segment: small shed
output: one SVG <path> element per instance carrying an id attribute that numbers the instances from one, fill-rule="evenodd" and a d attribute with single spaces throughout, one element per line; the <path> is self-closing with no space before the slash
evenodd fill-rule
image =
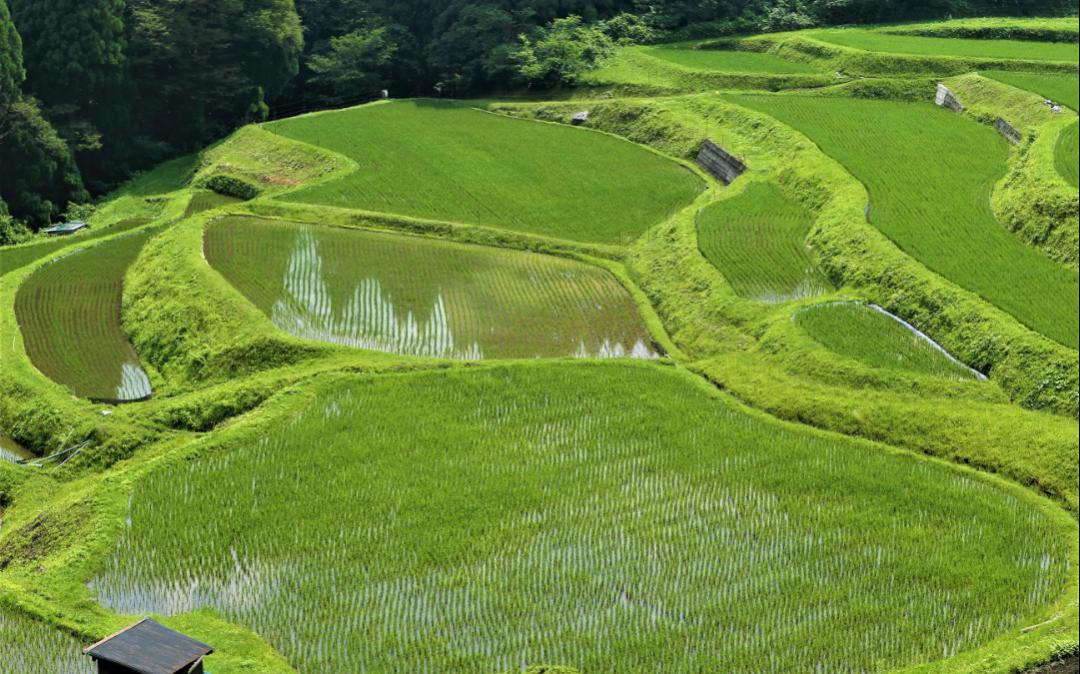
<path id="1" fill-rule="evenodd" d="M 85 649 L 83 653 L 97 662 L 99 674 L 204 674 L 203 659 L 214 651 L 211 647 L 172 630 L 151 619 L 147 618 Z"/>
<path id="2" fill-rule="evenodd" d="M 45 233 L 50 236 L 60 236 L 73 234 L 89 227 L 85 222 L 76 220 L 51 227 L 45 230 Z"/>

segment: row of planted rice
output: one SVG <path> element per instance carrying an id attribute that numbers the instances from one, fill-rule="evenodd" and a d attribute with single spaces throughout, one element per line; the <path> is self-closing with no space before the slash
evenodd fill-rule
<path id="1" fill-rule="evenodd" d="M 874 672 L 953 655 L 1043 619 L 1047 604 L 1063 593 L 1076 533 L 1075 521 L 1038 507 L 1023 493 L 954 469 L 843 438 L 822 436 L 738 412 L 692 376 L 656 364 L 595 363 L 530 364 L 376 377 L 338 377 L 321 383 L 290 414 L 264 428 L 259 439 L 237 442 L 145 478 L 134 489 L 128 528 L 92 589 L 103 604 L 121 612 L 180 613 L 207 606 L 255 630 L 304 672 L 465 672 L 517 670 L 525 663 L 564 663 L 591 672 L 722 671 Z"/>
<path id="2" fill-rule="evenodd" d="M 401 101 L 295 118 L 266 125 L 275 133 L 341 153 L 356 162 L 358 170 L 342 178 L 314 185 L 280 197 L 287 200 L 483 225 L 577 241 L 624 245 L 693 200 L 705 183 L 684 167 L 624 140 L 587 130 L 509 118 L 470 108 L 460 103 L 429 101 Z"/>
<path id="3" fill-rule="evenodd" d="M 802 309 L 795 315 L 794 320 L 810 337 L 835 353 L 860 361 L 872 367 L 928 374 L 949 379 L 970 380 L 979 377 L 974 371 L 951 357 L 927 337 L 880 308 L 861 302 L 829 302 Z"/>
<path id="4" fill-rule="evenodd" d="M 750 299 L 772 303 L 818 295 L 830 291 L 831 285 L 812 257 L 805 240 L 813 224 L 813 215 L 809 210 L 788 198 L 772 183 L 753 183 L 737 196 L 715 203 L 702 210 L 698 217 L 698 241 L 702 254 L 720 270 L 737 293 Z"/>
<path id="5" fill-rule="evenodd" d="M 406 355 L 460 359 L 549 357 L 554 356 L 602 357 L 629 356 L 645 358 L 657 356 L 631 296 L 608 271 L 579 262 L 557 257 L 405 236 L 236 217 L 216 221 L 205 231 L 205 258 L 282 330 L 303 338 Z"/>
<path id="6" fill-rule="evenodd" d="M 140 230 L 82 249 L 49 262 L 29 276 L 17 291 L 15 309 L 27 353 L 36 368 L 55 381 L 70 388 L 77 396 L 110 401 L 126 401 L 142 399 L 151 395 L 150 383 L 121 325 L 121 306 L 123 279 L 126 271 L 153 232 Z"/>
<path id="7" fill-rule="evenodd" d="M 775 95 L 731 95 L 730 100 L 768 114 L 804 133 L 868 186 L 871 222 L 908 254 L 945 278 L 997 305 L 1029 327 L 1075 350 L 1080 334 L 1080 283 L 1077 272 L 1057 264 L 999 225 L 990 207 L 991 190 L 1005 172 L 1006 142 L 988 126 L 927 104 L 830 97 Z"/>
<path id="8" fill-rule="evenodd" d="M 0 607 L 0 674 L 89 674 L 94 671 L 90 660 L 82 656 L 80 642 L 57 630 Z"/>

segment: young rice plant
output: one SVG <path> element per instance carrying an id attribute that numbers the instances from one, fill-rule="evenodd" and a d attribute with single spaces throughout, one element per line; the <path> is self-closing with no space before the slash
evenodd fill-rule
<path id="1" fill-rule="evenodd" d="M 267 638 L 299 671 L 439 674 L 518 670 L 528 663 L 564 663 L 588 672 L 872 672 L 953 655 L 1038 620 L 1043 606 L 1063 593 L 1074 531 L 1065 531 L 1019 492 L 954 469 L 859 442 L 813 434 L 737 411 L 696 378 L 668 367 L 625 362 L 549 363 L 370 377 L 341 377 L 320 387 L 290 415 L 266 428 L 261 439 L 235 444 L 150 475 L 135 486 L 127 531 L 92 588 L 101 602 L 119 612 L 175 614 L 209 606 Z"/>

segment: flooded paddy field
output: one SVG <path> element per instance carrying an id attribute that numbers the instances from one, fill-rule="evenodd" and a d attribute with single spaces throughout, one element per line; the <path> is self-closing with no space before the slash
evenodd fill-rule
<path id="1" fill-rule="evenodd" d="M 91 589 L 103 604 L 122 613 L 181 613 L 208 606 L 261 634 L 300 671 L 313 673 L 361 672 L 458 673 L 517 670 L 523 663 L 560 662 L 591 672 L 722 671 L 757 672 L 797 671 L 844 672 L 877 671 L 943 658 L 982 645 L 1001 634 L 1037 622 L 1065 589 L 1075 531 L 1018 489 L 878 446 L 814 433 L 740 412 L 692 376 L 658 365 L 623 361 L 505 365 L 491 368 L 327 380 L 253 440 L 231 445 L 147 477 L 134 486 L 127 529 Z"/>
<path id="2" fill-rule="evenodd" d="M 28 460 L 33 459 L 34 455 L 5 434 L 0 433 L 0 460 L 16 463 Z"/>
<path id="3" fill-rule="evenodd" d="M 89 658 L 84 657 L 81 652 L 82 646 L 77 640 L 48 626 L 31 620 L 0 606 L 0 674 L 92 674 L 96 670 Z"/>
<path id="4" fill-rule="evenodd" d="M 830 302 L 809 307 L 798 312 L 794 318 L 799 327 L 816 341 L 835 353 L 858 360 L 873 367 L 929 374 L 950 379 L 971 380 L 979 378 L 977 373 L 952 357 L 929 338 L 882 309 L 862 302 Z"/>
<path id="5" fill-rule="evenodd" d="M 205 232 L 205 258 L 283 331 L 302 338 L 400 354 L 465 360 L 567 356 L 652 358 L 657 355 L 648 332 L 630 295 L 608 271 L 579 262 L 551 256 L 405 236 L 236 217 L 212 223 Z"/>

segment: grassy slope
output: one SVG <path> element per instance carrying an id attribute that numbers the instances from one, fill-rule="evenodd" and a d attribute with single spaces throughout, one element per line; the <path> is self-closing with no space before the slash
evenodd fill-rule
<path id="1" fill-rule="evenodd" d="M 731 99 L 770 114 L 804 132 L 868 186 L 871 198 L 870 220 L 906 252 L 946 278 L 996 304 L 1028 326 L 1075 350 L 1080 339 L 1080 312 L 1077 299 L 1080 289 L 1076 272 L 1062 268 L 1014 238 L 996 222 L 990 208 L 991 188 L 1005 172 L 1005 142 L 990 129 L 929 105 L 833 98 L 740 96 Z"/>
<path id="2" fill-rule="evenodd" d="M 808 252 L 805 240 L 813 224 L 812 212 L 788 198 L 771 183 L 754 183 L 738 196 L 718 202 L 704 209 L 698 216 L 699 246 L 703 255 L 721 271 L 739 294 L 747 298 L 773 302 L 819 294 L 829 289 L 829 284 Z"/>
<path id="3" fill-rule="evenodd" d="M 124 274 L 153 232 L 143 229 L 62 257 L 46 265 L 30 276 L 21 287 L 16 299 L 15 309 L 26 341 L 27 352 L 38 369 L 83 398 L 128 400 L 150 395 L 149 384 L 120 324 L 120 306 Z"/>
<path id="4" fill-rule="evenodd" d="M 875 52 L 916 55 L 947 56 L 970 58 L 1009 59 L 1036 61 L 1077 62 L 1080 58 L 1080 47 L 1075 44 L 1049 42 L 1045 43 L 1022 40 L 954 39 L 909 35 L 897 35 L 876 31 L 857 29 L 841 29 L 837 30 L 820 30 L 807 33 L 814 38 L 841 46 Z"/>
<path id="5" fill-rule="evenodd" d="M 807 432 L 740 412 L 694 377 L 657 366 L 532 364 L 478 370 L 368 378 L 343 377 L 296 400 L 304 413 L 264 428 L 263 437 L 152 477 L 136 486 L 131 529 L 95 587 L 107 604 L 126 611 L 184 611 L 201 595 L 225 614 L 265 634 L 301 671 L 492 671 L 546 658 L 595 671 L 645 672 L 662 662 L 674 671 L 703 666 L 711 671 L 739 671 L 766 661 L 771 671 L 792 671 L 819 660 L 839 669 L 911 664 L 978 645 L 1005 628 L 1037 622 L 1064 586 L 1066 560 L 1075 555 L 1069 533 L 1012 489 L 865 444 Z M 734 625 L 726 639 L 715 639 L 715 624 Z M 768 630 L 771 647 L 763 650 L 758 627 Z M 239 574 L 232 550 L 242 551 Z M 275 591 L 287 582 L 296 594 Z"/>
<path id="6" fill-rule="evenodd" d="M 713 70 L 731 73 L 762 74 L 813 74 L 818 71 L 808 64 L 785 60 L 772 54 L 747 51 L 691 48 L 681 45 L 663 45 L 644 49 L 644 53 L 654 58 L 670 62 L 684 67 L 701 70 Z"/>
<path id="7" fill-rule="evenodd" d="M 650 226 L 688 203 L 701 188 L 700 179 L 680 166 L 619 139 L 575 129 L 523 123 L 449 103 L 414 101 L 367 106 L 334 113 L 312 115 L 266 125 L 273 132 L 340 151 L 359 164 L 359 169 L 347 177 L 286 195 L 287 200 L 355 208 L 443 220 L 489 225 L 578 241 L 628 244 Z"/>
<path id="8" fill-rule="evenodd" d="M 828 303 L 810 307 L 796 314 L 795 321 L 811 337 L 836 353 L 859 360 L 873 367 L 903 370 L 956 379 L 970 379 L 975 376 L 969 369 L 949 359 L 924 339 L 916 335 L 892 318 L 862 303 Z"/>
<path id="9" fill-rule="evenodd" d="M 590 355 L 633 351 L 637 345 L 645 356 L 651 352 L 650 339 L 626 290 L 609 274 L 590 265 L 549 256 L 406 237 L 245 218 L 229 218 L 210 225 L 205 238 L 206 259 L 282 329 L 301 337 L 411 355 L 446 356 L 465 359 L 508 357 L 570 356 L 581 350 Z"/>

